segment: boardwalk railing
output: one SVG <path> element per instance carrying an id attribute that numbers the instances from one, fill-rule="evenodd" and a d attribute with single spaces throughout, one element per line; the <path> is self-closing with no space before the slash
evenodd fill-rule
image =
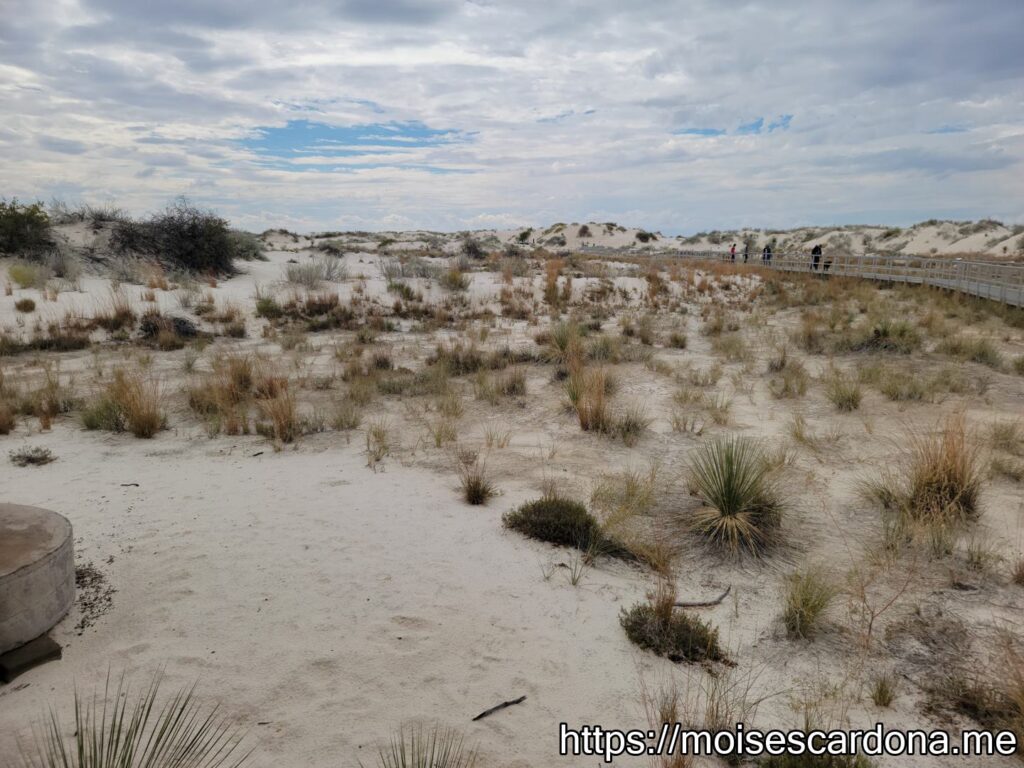
<path id="1" fill-rule="evenodd" d="M 781 271 L 828 275 L 838 275 L 883 281 L 927 285 L 961 292 L 1015 306 L 1024 307 L 1024 264 L 988 262 L 957 259 L 940 259 L 910 256 L 846 255 L 823 256 L 816 272 L 812 267 L 811 255 L 805 254 L 775 254 L 769 262 L 763 262 L 760 253 L 750 255 L 747 264 Z M 665 256 L 725 262 L 733 262 L 729 254 L 717 251 L 667 251 Z M 735 263 L 743 263 L 743 255 L 737 254 Z"/>

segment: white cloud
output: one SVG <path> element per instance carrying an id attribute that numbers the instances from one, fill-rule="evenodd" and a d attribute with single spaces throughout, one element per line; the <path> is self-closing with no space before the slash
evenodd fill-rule
<path id="1" fill-rule="evenodd" d="M 725 226 L 872 221 L 900 223 L 936 216 L 1020 218 L 1024 85 L 1024 6 L 1016 0 L 989 0 L 977 6 L 952 0 L 845 0 L 833 3 L 716 1 L 462 2 L 455 0 L 359 0 L 292 4 L 268 0 L 156 3 L 133 0 L 64 0 L 54 5 L 15 0 L 0 31 L 0 145 L 5 157 L 4 190 L 7 196 L 112 199 L 141 214 L 184 192 L 252 228 L 287 222 L 307 228 L 395 226 L 446 228 L 600 218 L 674 232 Z M 259 128 L 280 128 L 298 119 L 341 127 L 411 123 L 460 132 L 464 142 L 415 144 L 400 152 L 368 147 L 327 167 L 315 153 L 299 164 L 275 163 L 239 142 Z"/>

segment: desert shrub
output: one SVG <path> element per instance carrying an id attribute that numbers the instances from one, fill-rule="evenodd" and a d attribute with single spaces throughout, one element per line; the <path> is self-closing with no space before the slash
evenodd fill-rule
<path id="1" fill-rule="evenodd" d="M 461 248 L 461 253 L 466 257 L 475 260 L 481 260 L 485 258 L 486 254 L 482 245 L 478 239 L 468 236 L 462 239 Z"/>
<path id="2" fill-rule="evenodd" d="M 623 609 L 620 615 L 620 622 L 628 638 L 636 645 L 675 662 L 725 661 L 727 657 L 718 642 L 718 630 L 690 613 L 674 609 L 675 589 L 664 578 L 659 584 L 658 590 L 650 596 L 648 602 L 637 604 L 628 609 Z"/>
<path id="3" fill-rule="evenodd" d="M 781 518 L 783 507 L 764 448 L 758 441 L 742 436 L 715 438 L 707 441 L 694 451 L 689 461 L 689 485 L 706 505 L 694 515 L 693 527 L 714 543 L 734 551 L 744 550 L 759 555 L 770 542 Z"/>
<path id="4" fill-rule="evenodd" d="M 102 695 L 80 696 L 76 693 L 74 700 L 74 728 L 66 727 L 54 709 L 36 729 L 37 737 L 21 747 L 21 764 L 35 768 L 126 768 L 138 766 L 150 768 L 170 768 L 174 766 L 202 766 L 206 768 L 236 768 L 246 762 L 249 755 L 240 749 L 244 735 L 231 720 L 220 715 L 215 707 L 207 709 L 196 700 L 193 687 L 184 688 L 168 698 L 160 694 L 161 680 L 158 676 L 138 694 L 132 694 L 123 677 L 114 691 L 108 684 Z"/>
<path id="5" fill-rule="evenodd" d="M 908 354 L 920 348 L 922 339 L 916 328 L 907 321 L 884 319 L 853 333 L 851 337 L 838 339 L 835 344 L 835 351 L 884 351 Z"/>
<path id="6" fill-rule="evenodd" d="M 642 243 L 647 243 L 653 240 L 658 240 L 657 236 L 651 233 L 642 230 L 635 233 L 635 238 Z"/>
<path id="7" fill-rule="evenodd" d="M 485 357 L 474 344 L 456 341 L 447 345 L 439 344 L 436 348 L 434 354 L 426 361 L 431 365 L 444 365 L 451 376 L 459 376 L 476 372 L 485 366 Z"/>
<path id="8" fill-rule="evenodd" d="M 469 278 L 458 266 L 454 266 L 442 273 L 439 282 L 446 290 L 459 292 L 468 290 L 470 282 Z"/>
<path id="9" fill-rule="evenodd" d="M 812 567 L 791 574 L 787 579 L 784 602 L 783 621 L 790 638 L 808 638 L 815 634 L 821 619 L 838 592 L 837 587 L 823 569 Z"/>
<path id="10" fill-rule="evenodd" d="M 598 521 L 589 513 L 584 505 L 576 501 L 558 496 L 546 496 L 524 504 L 503 516 L 503 526 L 532 538 L 558 545 L 575 547 L 584 551 L 593 551 L 601 547 L 604 538 Z"/>
<path id="11" fill-rule="evenodd" d="M 13 451 L 9 454 L 11 462 L 20 467 L 35 466 L 41 466 L 52 462 L 56 460 L 50 449 L 37 446 L 29 448 L 24 448 Z"/>
<path id="12" fill-rule="evenodd" d="M 997 422 L 992 424 L 989 432 L 991 445 L 994 449 L 1017 455 L 1024 449 L 1024 427 L 1020 420 L 1004 422 Z"/>
<path id="13" fill-rule="evenodd" d="M 237 230 L 231 230 L 229 234 L 234 253 L 234 257 L 244 261 L 266 261 L 267 258 L 264 252 L 263 242 L 255 235 L 248 232 Z"/>
<path id="14" fill-rule="evenodd" d="M 285 264 L 285 277 L 288 282 L 299 285 L 311 290 L 315 289 L 323 282 L 335 282 L 345 279 L 345 269 L 343 263 L 330 257 L 318 258 L 304 264 Z"/>
<path id="15" fill-rule="evenodd" d="M 145 222 L 124 220 L 115 223 L 110 243 L 118 251 L 152 255 L 165 260 L 180 268 L 207 273 L 224 274 L 233 272 L 233 258 L 240 257 L 239 244 L 233 236 L 226 221 L 212 212 L 198 208 L 182 198 Z M 249 254 L 243 247 L 242 254 Z"/>
<path id="16" fill-rule="evenodd" d="M 570 405 L 575 412 L 582 430 L 604 433 L 614 430 L 614 424 L 608 409 L 609 384 L 611 380 L 604 370 L 589 370 L 578 368 L 571 373 L 565 384 L 565 390 Z"/>
<path id="17" fill-rule="evenodd" d="M 128 431 L 138 438 L 151 438 L 164 426 L 165 418 L 160 408 L 160 394 L 155 382 L 144 380 L 137 374 L 131 374 L 122 369 L 116 369 L 111 382 L 99 397 L 85 409 L 82 416 L 84 425 L 87 429 L 120 432 Z"/>
<path id="18" fill-rule="evenodd" d="M 30 298 L 23 298 L 15 301 L 15 309 L 19 312 L 26 313 L 30 313 L 34 311 L 36 307 L 36 304 L 34 300 Z"/>
<path id="19" fill-rule="evenodd" d="M 1018 374 L 1024 376 L 1024 354 L 1015 358 L 1012 365 L 1014 372 Z"/>
<path id="20" fill-rule="evenodd" d="M 686 349 L 688 341 L 687 336 L 685 333 L 678 331 L 674 331 L 670 333 L 668 342 L 670 347 L 677 349 Z"/>
<path id="21" fill-rule="evenodd" d="M 257 316 L 272 320 L 277 319 L 283 316 L 284 311 L 279 302 L 272 296 L 261 295 L 257 297 L 255 305 L 255 312 Z"/>
<path id="22" fill-rule="evenodd" d="M 8 269 L 8 273 L 11 279 L 21 288 L 44 288 L 48 280 L 52 277 L 52 273 L 42 265 L 20 262 L 11 265 Z"/>
<path id="23" fill-rule="evenodd" d="M 477 763 L 477 753 L 475 749 L 465 749 L 463 735 L 454 730 L 435 725 L 428 731 L 419 726 L 408 729 L 402 728 L 391 740 L 388 746 L 378 750 L 378 762 L 380 768 L 473 768 Z"/>
<path id="24" fill-rule="evenodd" d="M 41 203 L 26 204 L 20 203 L 15 199 L 8 201 L 0 198 L 0 252 L 30 256 L 38 253 L 51 244 L 50 219 Z"/>

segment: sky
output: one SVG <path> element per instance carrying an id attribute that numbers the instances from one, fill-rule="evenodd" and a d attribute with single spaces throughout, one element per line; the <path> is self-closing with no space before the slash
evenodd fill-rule
<path id="1" fill-rule="evenodd" d="M 668 1 L 412 0 L 0 0 L 0 197 L 115 204 L 136 215 L 154 211 L 182 195 L 248 229 L 481 229 L 595 220 L 681 234 L 713 229 L 863 223 L 903 225 L 930 218 L 1024 220 L 1024 2 L 1013 0 Z"/>

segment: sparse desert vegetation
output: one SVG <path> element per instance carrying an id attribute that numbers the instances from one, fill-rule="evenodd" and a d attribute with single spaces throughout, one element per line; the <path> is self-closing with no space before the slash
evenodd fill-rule
<path id="1" fill-rule="evenodd" d="M 686 679 L 701 705 L 677 699 L 673 717 L 724 729 L 733 715 L 759 727 L 803 727 L 805 714 L 826 699 L 844 723 L 871 724 L 881 715 L 936 728 L 1021 726 L 1013 682 L 968 674 L 1011 655 L 1021 640 L 1011 623 L 1024 605 L 1024 560 L 1018 535 L 1024 465 L 1023 311 L 935 290 L 658 256 L 664 236 L 594 223 L 463 236 L 416 233 L 238 234 L 215 214 L 182 203 L 141 222 L 114 211 L 50 211 L 44 230 L 65 252 L 60 266 L 27 248 L 2 261 L 8 292 L 0 298 L 0 435 L 8 444 L 8 487 L 69 512 L 90 558 L 106 559 L 117 588 L 110 613 L 92 628 L 120 661 L 162 662 L 176 676 L 226 649 L 235 678 L 216 677 L 231 705 L 285 732 L 298 726 L 236 681 L 277 667 L 284 643 L 317 643 L 290 673 L 304 680 L 290 694 L 359 725 L 351 759 L 384 766 L 501 764 L 501 751 L 520 738 L 466 725 L 460 712 L 527 695 L 509 714 L 539 729 L 553 706 L 573 713 L 571 697 L 618 702 L 606 712 L 627 719 L 638 707 L 637 670 Z M 23 733 L 24 713 L 43 700 L 35 686 L 0 697 L 0 732 Z M 393 704 L 348 700 L 318 681 L 374 679 Z M 116 642 L 129 606 L 151 630 L 181 645 Z M 581 253 L 557 243 L 606 237 L 629 241 L 614 254 Z M 84 640 L 62 662 L 84 674 L 107 662 Z M 406 717 L 413 721 L 378 751 L 370 743 Z M 434 664 L 457 656 L 464 684 Z M 109 259 L 75 258 L 109 241 Z M 210 594 L 218 594 L 225 620 L 210 614 Z M 416 670 L 416 692 L 395 677 Z M 257 645 L 272 625 L 282 640 Z M 303 598 L 282 600 L 276 584 Z M 869 765 L 857 756 L 835 765 Z"/>

